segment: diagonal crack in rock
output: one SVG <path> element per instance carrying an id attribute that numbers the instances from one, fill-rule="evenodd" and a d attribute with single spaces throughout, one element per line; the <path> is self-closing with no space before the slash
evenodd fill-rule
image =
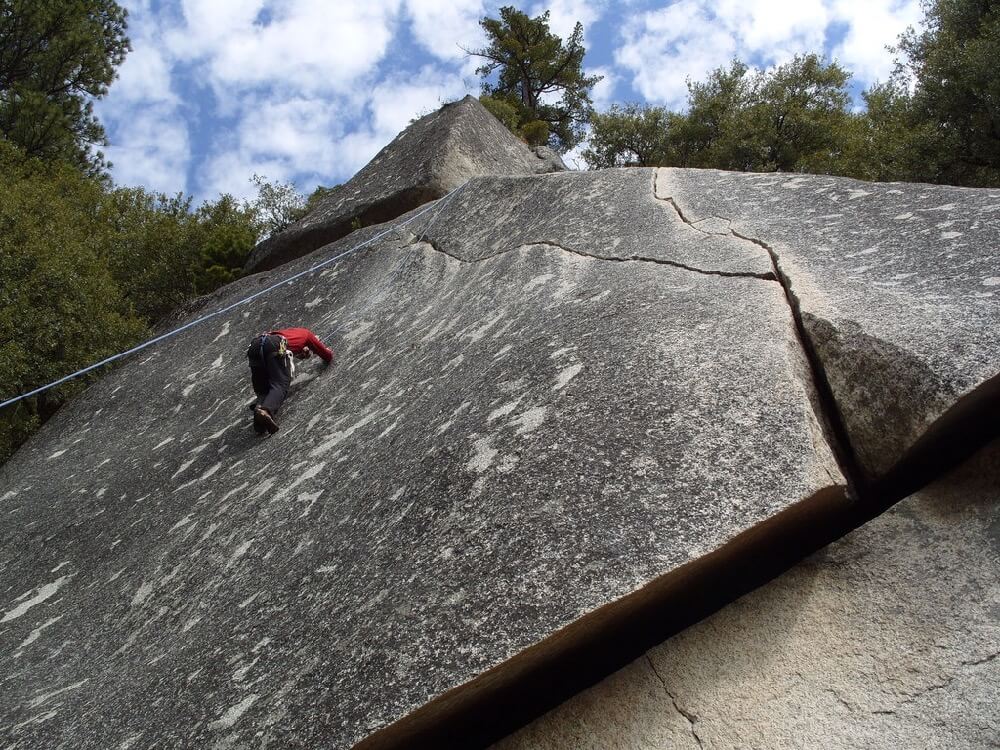
<path id="1" fill-rule="evenodd" d="M 646 659 L 653 673 L 660 683 L 665 693 L 670 699 L 674 709 L 680 715 L 688 722 L 691 734 L 699 747 L 704 747 L 702 740 L 696 731 L 695 726 L 698 720 L 698 716 L 682 708 L 679 704 L 675 695 L 669 690 L 663 677 L 659 672 L 650 656 L 647 654 Z"/>
<path id="2" fill-rule="evenodd" d="M 853 495 L 865 494 L 866 486 L 839 405 L 834 395 L 823 363 L 806 328 L 799 300 L 793 290 L 791 279 L 782 268 L 778 254 L 770 245 L 762 240 L 742 234 L 730 226 L 729 231 L 730 236 L 758 247 L 766 253 L 773 268 L 773 273 L 766 275 L 780 284 L 784 292 L 800 344 L 809 365 L 812 383 L 818 399 L 818 415 L 828 442 Z M 683 211 L 673 196 L 661 196 L 659 192 L 659 168 L 654 173 L 652 188 L 654 199 L 669 204 L 683 223 L 702 234 L 710 234 L 698 228 Z"/>

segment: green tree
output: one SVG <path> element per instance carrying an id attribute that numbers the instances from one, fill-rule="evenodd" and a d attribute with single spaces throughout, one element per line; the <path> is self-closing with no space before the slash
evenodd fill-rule
<path id="1" fill-rule="evenodd" d="M 749 128 L 757 145 L 758 162 L 752 167 L 761 171 L 800 171 L 822 173 L 834 170 L 842 152 L 846 124 L 850 117 L 848 110 L 850 96 L 847 87 L 851 75 L 834 62 L 827 63 L 815 54 L 801 55 L 770 71 L 756 75 L 752 84 L 753 102 L 748 113 Z"/>
<path id="2" fill-rule="evenodd" d="M 195 248 L 192 243 L 193 219 L 190 213 L 191 199 L 182 195 L 170 197 L 137 188 L 118 188 L 107 192 L 103 200 L 101 222 L 106 263 L 116 283 L 129 301 L 135 314 L 149 324 L 153 324 L 195 294 Z"/>
<path id="3" fill-rule="evenodd" d="M 104 167 L 103 155 L 92 148 L 106 143 L 104 130 L 93 114 L 93 100 L 104 96 L 130 46 L 126 35 L 126 11 L 112 0 L 0 0 L 0 136 L 15 144 L 31 157 L 65 160 L 90 173 L 100 173 Z"/>
<path id="4" fill-rule="evenodd" d="M 299 194 L 291 183 L 269 182 L 266 177 L 255 173 L 251 176 L 251 181 L 257 189 L 257 195 L 248 208 L 255 212 L 265 237 L 281 231 L 300 217 L 307 202 L 305 198 Z"/>
<path id="5" fill-rule="evenodd" d="M 115 353 L 137 341 L 147 330 L 116 282 L 108 263 L 107 237 L 110 230 L 102 214 L 103 186 L 69 165 L 29 159 L 12 146 L 0 140 L 0 286 L 0 371 L 5 375 L 0 387 L 0 399 L 5 399 L 34 388 Z M 0 461 L 5 458 L 70 395 L 81 387 L 80 383 L 70 383 L 0 411 Z"/>
<path id="6" fill-rule="evenodd" d="M 547 143 L 560 152 L 568 151 L 581 141 L 593 109 L 590 94 L 593 87 L 603 77 L 584 75 L 582 65 L 586 50 L 582 43 L 583 27 L 579 22 L 566 42 L 549 30 L 549 11 L 533 19 L 510 5 L 500 8 L 500 18 L 483 18 L 480 23 L 487 35 L 487 47 L 469 53 L 486 61 L 476 71 L 482 78 L 483 103 L 506 124 L 516 123 L 512 130 L 533 144 Z"/>
<path id="7" fill-rule="evenodd" d="M 711 72 L 704 82 L 688 82 L 688 111 L 675 122 L 674 135 L 676 166 L 711 167 L 730 169 L 747 169 L 753 160 L 747 144 L 743 143 L 746 132 L 743 122 L 743 115 L 750 102 L 750 86 L 747 77 L 747 66 L 738 60 L 733 60 L 728 68 L 721 67 Z"/>
<path id="8" fill-rule="evenodd" d="M 198 249 L 193 265 L 195 291 L 199 294 L 206 294 L 240 277 L 247 257 L 261 236 L 265 223 L 252 205 L 240 204 L 230 195 L 222 195 L 217 201 L 204 203 L 195 214 L 196 235 L 192 243 Z"/>
<path id="9" fill-rule="evenodd" d="M 818 55 L 797 56 L 787 63 L 766 71 L 750 72 L 744 64 L 735 60 L 728 67 L 714 70 L 704 83 L 689 83 L 688 113 L 675 123 L 674 142 L 679 165 L 746 171 L 833 171 L 843 150 L 850 118 L 847 85 L 850 75 L 836 63 L 826 63 Z"/>
<path id="10" fill-rule="evenodd" d="M 920 179 L 970 186 L 1000 185 L 1000 76 L 997 71 L 1000 57 L 1000 4 L 986 0 L 924 0 L 924 31 L 918 32 L 911 28 L 901 38 L 897 50 L 901 55 L 896 73 L 897 88 L 904 92 L 912 87 L 912 94 L 904 105 L 898 104 L 897 114 L 908 131 L 907 146 L 921 155 L 923 167 Z"/>
<path id="11" fill-rule="evenodd" d="M 605 113 L 593 113 L 587 147 L 582 153 L 582 157 L 591 168 L 601 168 L 643 166 L 662 166 L 671 162 L 670 141 L 672 122 L 676 116 L 662 107 L 627 104 L 623 106 L 614 105 Z"/>

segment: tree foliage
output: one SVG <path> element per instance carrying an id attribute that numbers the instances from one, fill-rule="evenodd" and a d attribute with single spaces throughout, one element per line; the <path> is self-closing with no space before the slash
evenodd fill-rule
<path id="1" fill-rule="evenodd" d="M 921 178 L 930 181 L 972 186 L 1000 184 L 1000 36 L 1000 4 L 987 0 L 924 0 L 924 30 L 920 33 L 911 28 L 901 38 L 897 51 L 901 54 L 896 74 L 897 98 L 903 100 L 896 113 L 905 129 L 907 145 L 924 159 Z"/>
<path id="2" fill-rule="evenodd" d="M 486 60 L 476 71 L 483 78 L 481 102 L 514 132 L 534 145 L 546 144 L 563 153 L 582 141 L 586 124 L 592 112 L 591 89 L 602 77 L 584 75 L 582 65 L 586 50 L 582 43 L 583 28 L 579 22 L 566 42 L 549 30 L 549 11 L 533 18 L 511 6 L 500 8 L 499 18 L 485 17 L 480 23 L 487 36 L 488 46 L 470 53 Z"/>
<path id="3" fill-rule="evenodd" d="M 104 130 L 93 114 L 93 100 L 104 96 L 115 76 L 115 70 L 131 47 L 126 34 L 126 11 L 113 0 L 0 0 L 0 136 L 16 145 L 31 157 L 65 160 L 90 173 L 99 173 L 104 167 L 103 156 L 93 148 L 106 143 Z"/>
<path id="4" fill-rule="evenodd" d="M 728 67 L 714 70 L 704 82 L 689 83 L 688 112 L 677 117 L 673 130 L 673 162 L 679 166 L 708 167 L 744 171 L 830 171 L 842 148 L 842 141 L 849 118 L 847 82 L 851 76 L 838 65 L 811 54 L 797 56 L 787 63 L 769 70 L 750 72 L 744 64 L 735 60 Z"/>
<path id="5" fill-rule="evenodd" d="M 226 194 L 192 209 L 192 200 L 184 195 L 168 196 L 138 188 L 116 188 L 86 175 L 67 163 L 29 158 L 11 144 L 0 141 L 0 314 L 0 370 L 6 374 L 0 386 L 0 400 L 26 392 L 135 344 L 161 319 L 192 297 L 210 292 L 240 276 L 247 255 L 274 217 L 260 213 L 261 194 L 270 195 L 281 187 L 260 180 L 257 200 L 241 202 Z M 0 462 L 4 459 L 82 385 L 74 381 L 0 412 Z"/>
<path id="6" fill-rule="evenodd" d="M 4 372 L 0 398 L 11 397 L 107 356 L 135 341 L 146 329 L 117 283 L 108 262 L 107 225 L 100 214 L 104 196 L 101 186 L 83 177 L 73 167 L 24 159 L 13 147 L 0 141 L 0 294 L 0 371 Z M 5 457 L 57 408 L 60 402 L 81 386 L 69 383 L 57 390 L 0 411 L 0 460 Z"/>
<path id="7" fill-rule="evenodd" d="M 629 167 L 634 166 L 661 166 L 671 162 L 670 147 L 673 123 L 677 116 L 662 107 L 650 106 L 644 107 L 634 103 L 622 106 L 614 105 L 605 113 L 594 113 L 591 119 L 591 129 L 588 146 L 582 153 L 583 159 L 593 168 Z"/>
<path id="8" fill-rule="evenodd" d="M 752 71 L 739 60 L 711 72 L 703 81 L 690 82 L 686 113 L 667 112 L 657 107 L 621 106 L 592 118 L 592 130 L 584 158 L 591 167 L 659 164 L 747 171 L 792 171 L 844 175 L 863 179 L 921 181 L 972 186 L 1000 186 L 1000 76 L 996 62 L 1000 57 L 1000 4 L 981 0 L 924 0 L 924 30 L 909 30 L 900 37 L 896 70 L 889 81 L 876 83 L 863 93 L 864 109 L 851 112 L 847 70 L 814 54 L 797 56 L 787 63 L 767 71 Z"/>
<path id="9" fill-rule="evenodd" d="M 264 176 L 254 173 L 250 179 L 259 192 L 251 207 L 256 214 L 265 237 L 281 231 L 303 215 L 307 204 L 306 198 L 299 194 L 291 183 L 275 182 L 268 182 Z"/>

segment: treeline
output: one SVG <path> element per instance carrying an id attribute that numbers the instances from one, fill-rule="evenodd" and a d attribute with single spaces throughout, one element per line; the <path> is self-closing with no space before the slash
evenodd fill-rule
<path id="1" fill-rule="evenodd" d="M 478 70 L 483 79 L 481 102 L 514 132 L 530 143 L 547 143 L 563 153 L 587 139 L 581 156 L 590 168 L 633 166 L 675 166 L 747 171 L 782 171 L 840 175 L 872 180 L 921 181 L 968 186 L 1000 186 L 1000 4 L 994 0 L 926 0 L 923 31 L 907 30 L 895 48 L 896 64 L 891 78 L 862 92 L 864 107 L 855 112 L 849 87 L 851 72 L 817 54 L 802 55 L 767 71 L 752 70 L 739 59 L 715 70 L 703 81 L 689 81 L 685 111 L 636 104 L 616 105 L 604 112 L 594 112 L 590 92 L 600 78 L 584 76 L 581 25 L 564 42 L 548 30 L 548 12 L 533 19 L 511 7 L 502 8 L 499 19 L 483 19 L 488 46 L 472 52 L 486 61 Z"/>
<path id="2" fill-rule="evenodd" d="M 105 142 L 103 129 L 92 113 L 92 100 L 105 94 L 130 46 L 125 33 L 126 12 L 111 0 L 0 0 L 0 374 L 0 401 L 21 394 L 131 346 L 148 336 L 157 321 L 188 299 L 210 292 L 240 275 L 248 253 L 260 238 L 300 216 L 304 203 L 291 186 L 254 177 L 257 199 L 240 202 L 227 194 L 196 207 L 190 195 L 168 195 L 112 185 L 100 147 Z M 4 460 L 83 383 L 74 381 L 0 411 L 0 461 Z"/>
<path id="3" fill-rule="evenodd" d="M 90 176 L 66 161 L 31 158 L 11 143 L 0 141 L 0 373 L 0 401 L 21 394 L 129 347 L 149 336 L 155 323 L 187 300 L 210 292 L 240 276 L 247 255 L 262 235 L 295 218 L 297 210 L 290 187 L 263 182 L 256 201 L 238 201 L 228 194 L 195 207 L 190 196 L 169 196 L 136 188 L 113 187 L 108 181 Z M 5 458 L 70 396 L 82 387 L 82 383 L 69 383 L 0 411 L 0 461 Z"/>

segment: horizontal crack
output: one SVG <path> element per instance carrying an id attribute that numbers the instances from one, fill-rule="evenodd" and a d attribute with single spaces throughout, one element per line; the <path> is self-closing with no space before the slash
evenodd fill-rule
<path id="1" fill-rule="evenodd" d="M 537 246 L 546 246 L 555 248 L 564 252 L 592 259 L 611 262 L 631 262 L 646 263 L 672 267 L 703 275 L 715 276 L 731 278 L 736 277 L 770 281 L 778 281 L 773 273 L 736 272 L 702 269 L 674 261 L 651 257 L 635 255 L 625 256 L 606 256 L 585 252 L 564 246 L 550 240 L 545 240 L 521 243 L 520 245 L 502 250 L 495 253 L 472 260 L 466 259 L 444 249 L 428 237 L 420 237 L 416 240 L 426 244 L 436 251 L 462 263 L 472 264 L 484 262 L 500 256 L 526 247 Z"/>

